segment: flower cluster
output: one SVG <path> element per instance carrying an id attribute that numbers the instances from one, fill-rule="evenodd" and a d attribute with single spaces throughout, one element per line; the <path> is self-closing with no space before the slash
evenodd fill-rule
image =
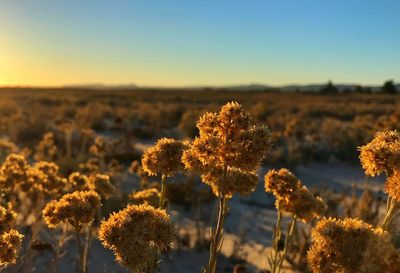
<path id="1" fill-rule="evenodd" d="M 100 196 L 96 192 L 92 191 L 76 191 L 69 194 L 64 195 L 61 199 L 52 201 L 47 204 L 43 211 L 43 216 L 46 223 L 50 228 L 55 228 L 62 222 L 68 222 L 76 228 L 81 228 L 83 224 L 87 224 L 94 220 L 96 214 L 98 209 L 101 205 Z"/>
<path id="2" fill-rule="evenodd" d="M 49 132 L 45 134 L 44 135 L 42 139 L 39 143 L 36 148 L 36 152 L 34 156 L 34 159 L 38 161 L 44 160 L 49 161 L 56 159 L 57 154 L 58 150 L 56 145 L 55 144 L 54 134 L 53 132 Z"/>
<path id="3" fill-rule="evenodd" d="M 93 190 L 98 193 L 101 197 L 106 198 L 110 197 L 115 190 L 114 184 L 112 184 L 108 175 L 98 174 L 93 174 L 89 177 L 85 175 L 78 172 L 73 172 L 75 173 L 71 173 L 68 179 L 70 186 L 76 191 L 84 191 Z"/>
<path id="4" fill-rule="evenodd" d="M 400 202 L 400 171 L 394 171 L 392 175 L 387 178 L 385 185 L 385 191 L 387 194 L 398 202 Z"/>
<path id="5" fill-rule="evenodd" d="M 357 219 L 346 218 L 342 220 L 331 218 L 324 218 L 317 223 L 316 227 L 312 229 L 312 243 L 307 256 L 308 264 L 314 273 L 333 273 L 352 272 L 369 273 L 374 272 L 378 273 L 385 272 L 399 272 L 400 264 L 400 255 L 391 242 L 390 234 L 379 228 L 374 229 L 371 225 Z"/>
<path id="6" fill-rule="evenodd" d="M 21 235 L 16 229 L 11 229 L 17 216 L 15 212 L 11 209 L 11 204 L 8 204 L 7 208 L 0 205 L 0 266 L 11 264 L 15 264 L 20 249 L 21 247 L 23 235 Z"/>
<path id="7" fill-rule="evenodd" d="M 158 209 L 146 204 L 141 205 L 130 205 L 126 208 L 116 213 L 112 214 L 108 220 L 102 222 L 99 232 L 99 237 L 105 247 L 110 249 L 114 252 L 117 261 L 133 271 L 145 272 L 150 267 L 154 261 L 155 251 L 166 251 L 170 246 L 174 239 L 175 235 L 174 229 L 165 210 Z"/>
<path id="8" fill-rule="evenodd" d="M 79 191 L 85 191 L 90 190 L 89 182 L 89 178 L 85 175 L 78 172 L 74 172 L 69 175 L 68 180 L 69 186 L 73 188 L 74 190 Z"/>
<path id="9" fill-rule="evenodd" d="M 0 183 L 2 191 L 9 191 L 15 188 L 20 183 L 25 181 L 26 176 L 26 172 L 29 166 L 24 156 L 19 154 L 9 154 L 3 163 L 0 168 Z"/>
<path id="10" fill-rule="evenodd" d="M 89 177 L 89 181 L 91 188 L 92 189 L 98 193 L 102 198 L 109 198 L 115 191 L 115 186 L 111 183 L 110 178 L 110 176 L 102 174 L 95 174 Z"/>
<path id="11" fill-rule="evenodd" d="M 387 172 L 389 175 L 395 170 L 400 168 L 400 134 L 396 131 L 377 132 L 374 139 L 369 143 L 359 148 L 360 152 L 360 158 L 361 162 L 366 174 L 371 176 L 375 176 L 383 172 Z"/>
<path id="12" fill-rule="evenodd" d="M 183 142 L 178 140 L 167 138 L 162 138 L 157 141 L 156 145 L 147 149 L 144 153 L 142 159 L 142 166 L 144 171 L 151 175 L 161 175 L 171 176 L 183 169 L 183 165 L 181 162 L 181 158 L 184 150 L 186 146 Z"/>
<path id="13" fill-rule="evenodd" d="M 265 191 L 273 194 L 276 198 L 276 206 L 278 210 L 281 210 L 304 222 L 309 222 L 314 219 L 322 216 L 326 209 L 326 205 L 320 197 L 315 197 L 301 182 L 293 173 L 286 169 L 280 169 L 279 171 L 273 170 L 269 171 L 265 176 Z"/>
<path id="14" fill-rule="evenodd" d="M 12 209 L 11 204 L 9 203 L 7 208 L 2 206 L 0 206 L 0 233 L 3 233 L 10 230 L 13 225 L 17 215 L 16 214 Z"/>
<path id="15" fill-rule="evenodd" d="M 67 179 L 63 178 L 59 173 L 59 166 L 52 162 L 43 161 L 39 161 L 33 165 L 34 166 L 32 167 L 41 172 L 45 175 L 45 180 L 42 181 L 42 183 L 43 191 L 48 194 L 52 196 L 53 195 L 58 195 L 64 192 L 67 185 Z"/>
<path id="16" fill-rule="evenodd" d="M 266 152 L 270 146 L 270 133 L 267 127 L 263 126 L 258 126 L 252 121 L 247 113 L 242 109 L 241 105 L 235 102 L 231 102 L 223 106 L 219 113 L 206 113 L 197 121 L 197 127 L 199 130 L 199 136 L 195 138 L 188 149 L 184 151 L 182 159 L 186 169 L 201 174 L 203 182 L 210 185 L 215 195 L 220 196 L 230 196 L 236 192 L 245 194 L 250 192 L 254 189 L 257 182 L 255 178 L 255 172 Z"/>
<path id="17" fill-rule="evenodd" d="M 22 244 L 23 235 L 20 234 L 17 230 L 13 229 L 11 229 L 11 230 L 0 235 L 0 266 L 2 266 L 16 263 L 17 257 Z"/>
<path id="18" fill-rule="evenodd" d="M 161 195 L 158 189 L 154 188 L 149 188 L 144 190 L 132 193 L 129 197 L 130 201 L 134 204 L 146 204 L 150 205 L 154 207 L 158 207 L 159 205 Z"/>

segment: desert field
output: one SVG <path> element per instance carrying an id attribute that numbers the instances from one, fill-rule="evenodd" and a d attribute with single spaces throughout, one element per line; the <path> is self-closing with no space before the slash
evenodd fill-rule
<path id="1" fill-rule="evenodd" d="M 400 238 L 396 230 L 398 167 L 400 148 L 400 96 L 383 94 L 291 92 L 214 89 L 176 89 L 0 88 L 0 180 L 1 202 L 0 219 L 1 243 L 0 272 L 69 273 L 156 272 L 256 273 L 307 272 L 399 272 L 400 260 Z M 369 251 L 359 254 L 346 248 L 346 239 L 355 244 L 372 244 Z M 355 271 L 354 261 L 362 259 L 365 269 Z M 383 261 L 371 257 L 379 252 Z"/>

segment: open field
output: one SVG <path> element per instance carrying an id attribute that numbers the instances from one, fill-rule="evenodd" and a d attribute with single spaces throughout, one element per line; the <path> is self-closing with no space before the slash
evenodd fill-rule
<path id="1" fill-rule="evenodd" d="M 233 272 L 235 265 L 244 265 L 250 273 L 269 272 L 268 257 L 273 254 L 276 219 L 275 197 L 264 190 L 264 175 L 271 169 L 289 168 L 307 187 L 308 198 L 321 197 L 327 205 L 323 215 L 335 217 L 354 217 L 376 226 L 385 211 L 384 176 L 368 177 L 360 164 L 358 147 L 370 142 L 377 131 L 400 130 L 400 96 L 379 94 L 344 94 L 324 95 L 313 93 L 281 93 L 273 91 L 255 92 L 220 90 L 151 90 L 145 89 L 119 90 L 2 88 L 0 92 L 0 176 L 2 199 L 1 205 L 6 208 L 10 203 L 17 214 L 12 226 L 25 236 L 15 264 L 3 265 L 0 272 L 52 272 L 86 272 L 79 266 L 86 252 L 88 273 L 105 272 L 135 272 L 132 267 L 122 266 L 115 261 L 113 251 L 104 248 L 98 237 L 101 221 L 130 204 L 139 204 L 132 194 L 148 189 L 165 190 L 165 203 L 158 200 L 156 207 L 167 208 L 177 235 L 168 253 L 160 247 L 160 272 L 200 272 L 208 260 L 210 240 L 210 227 L 218 217 L 217 213 L 220 185 L 209 182 L 213 190 L 202 182 L 198 172 L 190 170 L 192 162 L 186 163 L 186 169 L 178 168 L 169 174 L 155 172 L 156 176 L 149 176 L 152 168 L 141 165 L 142 159 L 161 137 L 177 139 L 176 151 L 166 159 L 167 167 L 158 162 L 165 169 L 179 163 L 171 161 L 179 149 L 187 151 L 199 133 L 196 123 L 205 112 L 217 112 L 228 102 L 237 101 L 250 116 L 248 131 L 253 132 L 250 126 L 268 126 L 270 132 L 265 155 L 251 167 L 242 162 L 230 170 L 256 176 L 254 188 L 242 195 L 241 188 L 233 188 L 225 220 L 224 237 L 216 273 Z M 82 196 L 74 201 L 80 214 L 85 212 L 86 204 L 92 204 L 95 209 L 89 221 L 66 220 L 50 219 L 56 210 L 41 212 L 50 201 L 59 199 L 66 194 L 88 190 L 97 192 L 102 204 L 101 208 Z M 310 228 L 316 220 L 297 220 L 292 244 L 288 247 L 283 266 L 289 272 L 314 272 L 307 266 L 306 253 L 310 242 Z M 286 214 L 282 220 L 282 240 L 290 235 L 286 228 L 293 219 Z M 158 170 L 157 161 L 146 164 Z M 166 182 L 166 189 L 160 186 L 160 180 Z M 131 244 L 141 245 L 136 237 Z M 151 239 L 151 245 L 161 239 Z M 245 147 L 244 154 L 252 147 Z"/>

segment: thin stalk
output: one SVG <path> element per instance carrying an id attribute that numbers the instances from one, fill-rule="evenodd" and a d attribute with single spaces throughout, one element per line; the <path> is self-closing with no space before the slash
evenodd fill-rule
<path id="1" fill-rule="evenodd" d="M 166 175 L 162 174 L 161 181 L 161 191 L 159 204 L 159 208 L 164 209 L 165 209 L 165 198 L 167 186 Z"/>
<path id="2" fill-rule="evenodd" d="M 88 226 L 86 238 L 86 240 L 84 244 L 83 253 L 83 265 L 84 271 L 85 273 L 88 272 L 88 259 L 90 246 L 91 240 L 91 233 L 90 226 Z"/>
<path id="3" fill-rule="evenodd" d="M 284 247 L 283 251 L 280 257 L 280 260 L 278 266 L 278 272 L 281 272 L 282 267 L 289 245 L 290 242 L 294 231 L 295 230 L 296 220 L 297 219 L 293 218 L 292 219 L 290 226 L 288 227 L 288 231 L 285 238 Z"/>
<path id="4" fill-rule="evenodd" d="M 279 244 L 281 237 L 281 225 L 282 215 L 282 211 L 278 208 L 277 220 L 276 223 L 275 230 L 273 238 L 273 244 L 274 252 L 272 260 L 270 263 L 271 269 L 271 273 L 275 273 L 277 272 L 277 268 L 279 261 Z"/>
<path id="5" fill-rule="evenodd" d="M 216 227 L 212 235 L 210 249 L 210 253 L 209 262 L 207 267 L 205 271 L 205 273 L 215 273 L 216 269 L 217 259 L 218 253 L 222 245 L 223 229 L 223 227 L 227 212 L 227 201 L 225 197 L 221 197 L 220 199 L 219 197 L 219 209 L 217 222 Z"/>
<path id="6" fill-rule="evenodd" d="M 81 230 L 77 227 L 79 226 L 75 226 L 76 239 L 77 241 L 79 258 L 78 259 L 78 265 L 79 273 L 87 273 L 85 272 L 84 261 L 84 251 L 82 245 L 82 241 L 80 231 Z"/>
<path id="7" fill-rule="evenodd" d="M 216 267 L 218 258 L 218 254 L 222 246 L 223 240 L 223 228 L 225 220 L 228 210 L 228 200 L 225 193 L 227 191 L 224 189 L 222 189 L 218 200 L 219 204 L 218 218 L 217 219 L 216 227 L 212 233 L 208 266 L 204 269 L 204 273 L 216 273 Z M 227 175 L 227 166 L 225 166 L 224 169 L 223 182 L 223 186 L 225 183 Z"/>
<path id="8" fill-rule="evenodd" d="M 397 215 L 399 211 L 399 203 L 394 199 L 390 197 L 388 197 L 387 206 L 384 218 L 382 222 L 381 226 L 384 230 L 388 230 L 392 222 Z"/>

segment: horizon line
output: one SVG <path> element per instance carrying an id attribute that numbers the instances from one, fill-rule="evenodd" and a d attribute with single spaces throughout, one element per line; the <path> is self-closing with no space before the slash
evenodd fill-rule
<path id="1" fill-rule="evenodd" d="M 78 88 L 101 89 L 122 88 L 138 88 L 146 89 L 150 88 L 159 89 L 187 89 L 210 88 L 231 88 L 246 87 L 257 86 L 269 88 L 277 88 L 275 89 L 283 88 L 299 86 L 299 87 L 316 86 L 327 85 L 330 81 L 333 85 L 338 86 L 342 85 L 349 86 L 374 87 L 379 87 L 383 85 L 386 81 L 393 81 L 395 85 L 400 83 L 396 83 L 396 81 L 392 79 L 388 79 L 378 84 L 368 84 L 345 82 L 335 82 L 331 80 L 323 82 L 301 83 L 292 83 L 276 85 L 265 83 L 248 83 L 226 84 L 204 84 L 182 85 L 141 85 L 133 83 L 108 84 L 106 83 L 84 83 L 70 84 L 48 85 L 42 85 L 8 84 L 0 84 L 0 88 L 4 89 L 5 88 L 32 89 L 36 88 L 51 89 L 58 89 L 67 88 L 71 89 Z"/>

